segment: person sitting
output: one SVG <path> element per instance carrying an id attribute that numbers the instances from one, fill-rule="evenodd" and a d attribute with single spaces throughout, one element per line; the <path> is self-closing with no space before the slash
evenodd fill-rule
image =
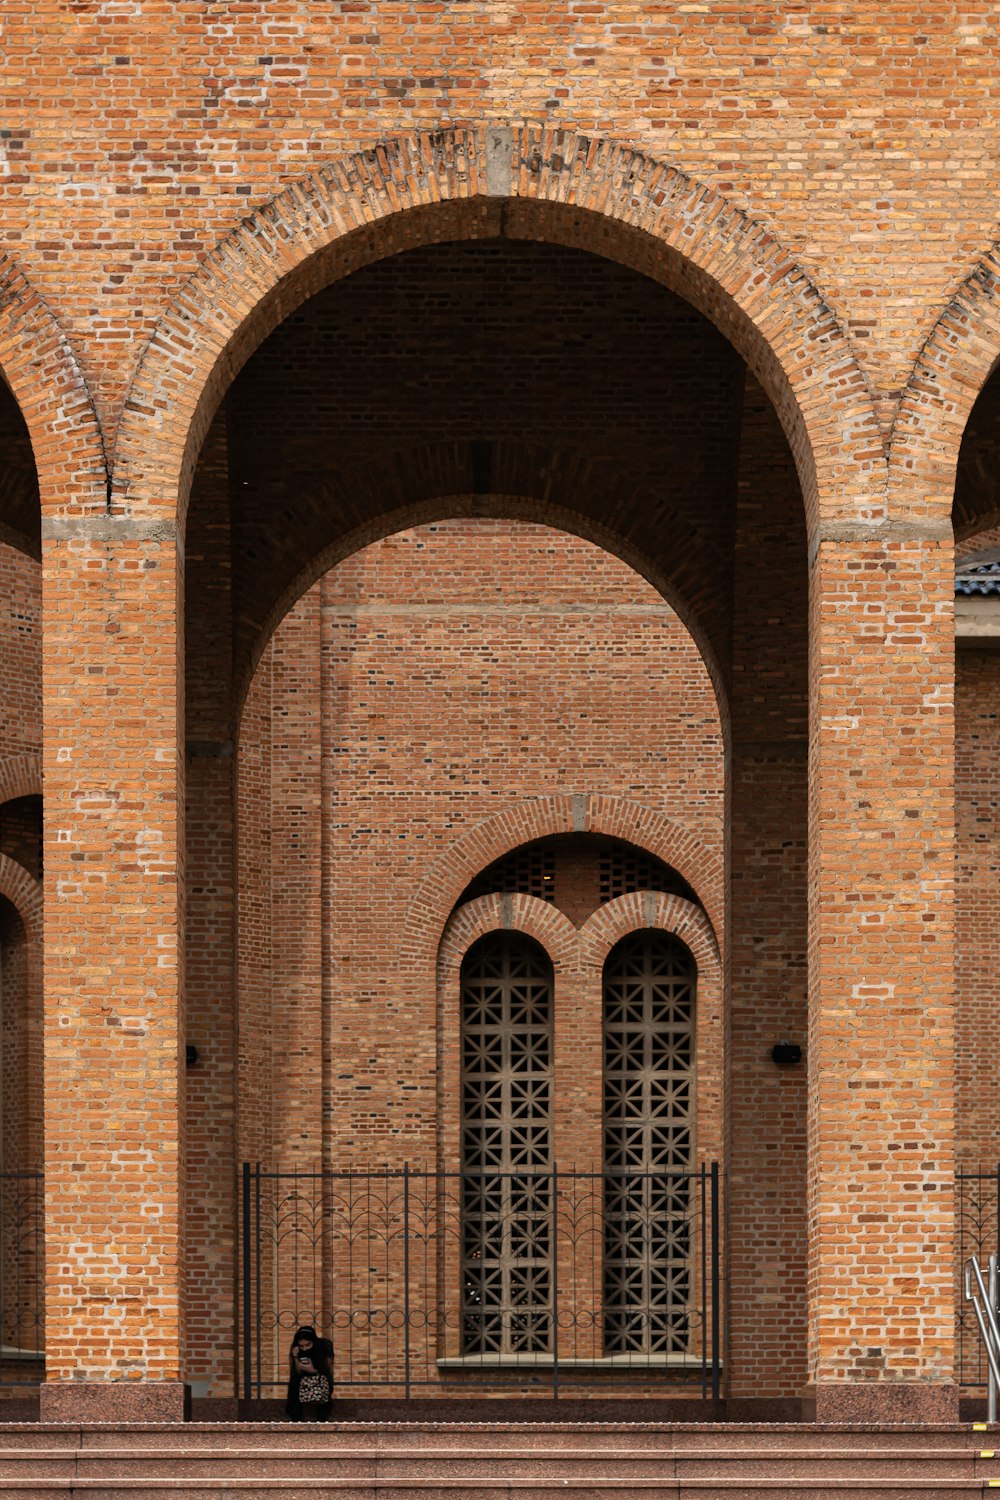
<path id="1" fill-rule="evenodd" d="M 312 1326 L 304 1325 L 295 1332 L 289 1352 L 289 1377 L 286 1411 L 292 1421 L 327 1420 L 332 1399 L 333 1382 L 332 1371 L 333 1344 L 327 1339 L 320 1338 Z"/>

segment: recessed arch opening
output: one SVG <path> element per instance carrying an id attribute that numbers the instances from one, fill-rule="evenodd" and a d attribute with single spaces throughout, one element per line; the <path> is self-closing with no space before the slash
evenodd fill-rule
<path id="1" fill-rule="evenodd" d="M 485 233 L 464 242 L 452 227 L 438 242 L 375 259 L 298 303 L 267 340 L 248 348 L 209 428 L 194 472 L 186 538 L 189 934 L 189 1039 L 200 1055 L 187 1077 L 189 1140 L 217 1133 L 210 1071 L 220 1065 L 201 1039 L 217 1010 L 219 949 L 227 919 L 218 874 L 199 860 L 230 838 L 243 947 L 231 1004 L 240 1021 L 237 1158 L 361 1160 L 376 1150 L 382 1126 L 362 1127 L 357 1096 L 370 1098 L 354 1067 L 336 1063 L 349 1029 L 341 1001 L 352 1007 L 352 1057 L 377 1057 L 384 1028 L 364 1034 L 393 992 L 419 1032 L 416 970 L 439 937 L 383 890 L 390 862 L 404 849 L 405 882 L 447 861 L 444 837 L 472 836 L 473 790 L 461 755 L 422 808 L 428 764 L 443 769 L 441 689 L 451 670 L 396 679 L 383 659 L 364 680 L 368 741 L 361 756 L 361 692 L 349 704 L 356 749 L 322 769 L 342 729 L 349 655 L 330 636 L 330 622 L 356 643 L 372 626 L 371 600 L 358 595 L 358 559 L 373 548 L 395 558 L 422 527 L 440 540 L 491 535 L 475 579 L 481 596 L 497 584 L 496 538 L 515 529 L 558 532 L 579 566 L 574 604 L 578 645 L 587 641 L 593 607 L 582 559 L 589 543 L 644 590 L 649 618 L 600 663 L 589 705 L 573 702 L 580 733 L 560 750 L 534 725 L 535 778 L 505 787 L 506 807 L 565 795 L 596 807 L 603 791 L 675 824 L 712 853 L 712 920 L 724 945 L 724 840 L 698 823 L 722 816 L 727 761 L 759 743 L 761 764 L 783 762 L 785 740 L 795 742 L 780 775 L 805 784 L 806 508 L 782 415 L 717 325 L 653 276 L 591 247 Z M 404 1137 L 386 1136 L 383 1151 L 418 1150 L 437 1093 L 430 1056 L 412 1085 L 371 1083 L 375 1117 L 398 1088 Z M 632 735 L 610 780 L 606 760 L 586 765 L 590 712 L 634 681 Z M 685 629 L 684 673 L 669 681 L 644 668 L 652 619 L 670 616 Z M 262 841 L 225 831 L 223 808 L 237 784 L 270 823 Z M 412 797 L 414 810 L 391 852 L 382 848 L 381 806 Z M 677 870 L 651 878 L 647 896 L 693 897 L 697 888 Z M 474 730 L 503 762 L 497 725 L 472 693 Z M 409 591 L 391 601 L 395 623 L 418 598 L 419 560 L 411 554 Z M 426 745 L 418 763 L 401 771 L 396 751 L 418 729 Z M 295 1108 L 285 1112 L 286 1068 L 273 1062 L 280 1052 L 295 1075 Z M 538 593 L 543 621 L 553 619 L 552 572 Z M 457 875 L 440 922 L 464 891 Z M 370 955 L 386 958 L 386 976 L 372 977 Z M 287 708 L 313 701 L 309 724 Z M 543 662 L 551 646 L 540 628 L 535 650 Z M 358 846 L 332 878 L 345 842 Z M 330 914 L 360 912 L 356 929 Z M 281 643 L 293 619 L 299 644 Z M 427 894 L 413 883 L 412 913 Z"/>
<path id="2" fill-rule="evenodd" d="M 516 516 L 577 532 L 618 554 L 658 588 L 698 640 L 724 705 L 730 674 L 734 515 L 740 478 L 743 423 L 763 408 L 794 490 L 795 463 L 772 405 L 733 348 L 704 315 L 649 276 L 575 247 L 487 238 L 407 250 L 336 281 L 293 312 L 255 351 L 232 384 L 207 437 L 194 478 L 188 530 L 187 637 L 193 643 L 204 637 L 199 564 L 230 569 L 233 697 L 240 704 L 265 643 L 294 600 L 327 569 L 359 547 L 415 521 L 472 514 Z M 781 523 L 800 535 L 805 569 L 805 523 L 800 497 Z"/>

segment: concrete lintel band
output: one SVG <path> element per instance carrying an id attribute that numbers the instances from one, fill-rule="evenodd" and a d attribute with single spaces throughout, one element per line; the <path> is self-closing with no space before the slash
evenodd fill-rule
<path id="1" fill-rule="evenodd" d="M 810 567 L 815 561 L 822 543 L 842 544 L 903 541 L 949 541 L 952 536 L 952 526 L 949 518 L 920 518 L 909 520 L 887 520 L 876 522 L 839 521 L 835 520 L 821 522 L 814 528 L 809 542 L 808 559 Z"/>
<path id="2" fill-rule="evenodd" d="M 96 542 L 130 540 L 140 540 L 177 542 L 179 538 L 176 520 L 172 517 L 151 517 L 113 516 L 102 513 L 76 517 L 42 516 L 42 540 L 87 540 Z"/>

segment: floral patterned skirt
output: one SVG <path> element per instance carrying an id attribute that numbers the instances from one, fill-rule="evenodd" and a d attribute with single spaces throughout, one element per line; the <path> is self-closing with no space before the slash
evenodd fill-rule
<path id="1" fill-rule="evenodd" d="M 326 1404 L 330 1398 L 331 1392 L 330 1382 L 325 1375 L 316 1373 L 302 1376 L 299 1383 L 298 1397 L 300 1404 Z"/>

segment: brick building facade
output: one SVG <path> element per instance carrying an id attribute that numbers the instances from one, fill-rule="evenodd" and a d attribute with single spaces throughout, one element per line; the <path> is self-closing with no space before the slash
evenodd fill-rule
<path id="1" fill-rule="evenodd" d="M 3 1169 L 44 1172 L 44 1415 L 179 1416 L 187 1383 L 203 1398 L 231 1399 L 239 1369 L 236 1177 L 241 1160 L 373 1165 L 462 1153 L 458 1015 L 484 972 L 462 964 L 492 934 L 519 933 L 538 1003 L 544 1129 L 600 1154 L 600 987 L 630 933 L 665 933 L 695 957 L 694 1142 L 725 1167 L 725 1395 L 836 1419 L 955 1414 L 955 1169 L 1000 1157 L 991 1063 L 996 1007 L 996 664 L 987 628 L 954 628 L 954 558 L 997 546 L 1000 307 L 995 212 L 997 28 L 985 12 L 829 6 L 458 4 L 12 0 L 5 8 L 0 237 L 0 948 Z M 771 1046 L 797 1042 L 805 1062 L 779 1069 Z M 662 1395 L 647 1369 L 629 1389 Z"/>

